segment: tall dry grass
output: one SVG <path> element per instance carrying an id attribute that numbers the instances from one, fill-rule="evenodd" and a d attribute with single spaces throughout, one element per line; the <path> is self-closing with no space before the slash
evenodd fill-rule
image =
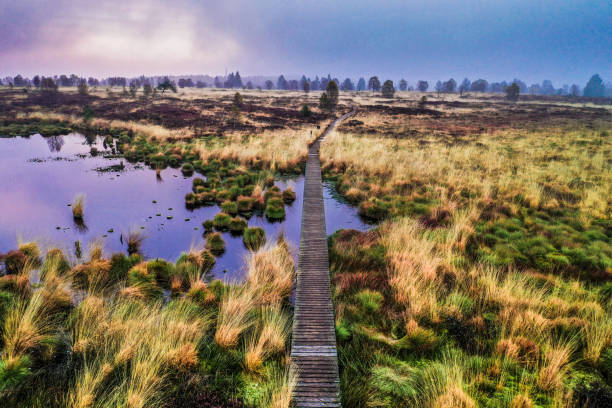
<path id="1" fill-rule="evenodd" d="M 474 136 L 470 142 L 451 145 L 432 139 L 425 138 L 417 140 L 409 138 L 397 140 L 379 137 L 360 136 L 335 130 L 328 135 L 321 147 L 321 159 L 324 166 L 336 168 L 350 177 L 352 186 L 357 189 L 365 185 L 376 186 L 369 193 L 390 193 L 404 186 L 416 183 L 437 186 L 453 186 L 456 195 L 465 188 L 485 198 L 491 194 L 512 198 L 520 193 L 530 205 L 536 208 L 541 205 L 557 206 L 559 198 L 549 192 L 555 189 L 561 194 L 578 180 L 582 180 L 581 188 L 574 191 L 580 194 L 579 208 L 592 216 L 604 217 L 609 214 L 612 204 L 609 199 L 612 186 L 612 173 L 606 153 L 612 144 L 608 138 L 601 137 L 594 131 L 553 129 L 544 131 L 529 131 L 523 130 L 501 131 L 493 135 Z"/>
<path id="2" fill-rule="evenodd" d="M 270 169 L 293 170 L 307 158 L 308 144 L 318 136 L 317 129 L 313 126 L 294 130 L 287 129 L 279 130 L 269 130 L 256 134 L 232 133 L 226 134 L 224 138 L 212 141 L 199 141 L 195 146 L 195 150 L 203 161 L 214 159 L 219 159 L 233 161 L 247 165 L 259 165 Z"/>
<path id="3" fill-rule="evenodd" d="M 88 126 L 100 129 L 125 129 L 152 139 L 163 141 L 170 139 L 184 140 L 193 137 L 193 130 L 189 128 L 169 129 L 151 123 L 119 120 L 111 120 L 100 118 L 94 118 L 88 122 Z M 19 114 L 18 117 L 28 119 L 33 119 L 57 121 L 66 122 L 75 125 L 83 125 L 83 118 L 77 116 L 58 113 L 46 112 L 38 111 L 40 112 L 31 112 Z"/>
<path id="4" fill-rule="evenodd" d="M 71 336 L 73 351 L 87 363 L 77 374 L 76 379 L 66 398 L 67 404 L 72 407 L 86 407 L 100 401 L 104 402 L 103 406 L 123 406 L 135 408 L 162 406 L 167 376 L 174 372 L 191 371 L 198 363 L 196 346 L 206 332 L 211 320 L 187 301 L 176 301 L 166 306 L 156 303 L 147 304 L 123 298 L 105 299 L 90 295 L 83 300 L 72 319 L 72 332 Z M 112 391 L 99 389 L 107 375 L 121 373 L 119 380 Z"/>

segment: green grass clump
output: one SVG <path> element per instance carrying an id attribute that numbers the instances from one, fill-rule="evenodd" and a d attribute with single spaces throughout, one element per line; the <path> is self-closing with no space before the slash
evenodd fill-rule
<path id="1" fill-rule="evenodd" d="M 223 203 L 222 202 L 221 207 L 222 211 L 230 215 L 236 215 L 238 212 L 238 206 L 236 202 L 231 201 L 227 201 Z"/>
<path id="2" fill-rule="evenodd" d="M 380 308 L 383 301 L 383 295 L 378 292 L 366 289 L 361 291 L 354 296 L 356 300 L 364 310 L 368 313 L 372 313 L 377 312 Z"/>
<path id="3" fill-rule="evenodd" d="M 153 260 L 148 261 L 146 266 L 148 272 L 155 275 L 156 281 L 161 287 L 165 288 L 169 287 L 170 278 L 174 271 L 174 265 L 162 259 L 157 258 Z"/>
<path id="4" fill-rule="evenodd" d="M 367 219 L 375 221 L 379 221 L 389 216 L 391 208 L 391 206 L 388 202 L 375 198 L 368 201 L 364 201 L 360 203 L 358 210 L 359 215 Z"/>
<path id="5" fill-rule="evenodd" d="M 216 214 L 213 220 L 213 224 L 215 228 L 219 231 L 225 231 L 229 228 L 231 221 L 232 217 L 229 215 L 223 212 Z"/>
<path id="6" fill-rule="evenodd" d="M 206 247 L 212 254 L 217 255 L 222 254 L 225 250 L 225 242 L 219 232 L 215 232 L 207 235 L 206 240 Z"/>
<path id="7" fill-rule="evenodd" d="M 137 290 L 139 294 L 147 298 L 157 298 L 162 296 L 163 292 L 157 283 L 157 277 L 153 271 L 149 271 L 146 264 L 141 263 L 132 267 L 128 273 L 128 281 L 129 285 Z"/>
<path id="8" fill-rule="evenodd" d="M 237 198 L 237 202 L 238 212 L 244 214 L 248 213 L 252 210 L 253 206 L 253 200 L 251 197 L 245 196 L 240 196 Z"/>
<path id="9" fill-rule="evenodd" d="M 272 221 L 279 221 L 284 219 L 286 214 L 285 213 L 284 205 L 282 200 L 278 197 L 274 197 L 267 200 L 265 211 L 265 214 L 268 219 Z"/>
<path id="10" fill-rule="evenodd" d="M 247 222 L 243 219 L 239 217 L 233 217 L 231 221 L 229 227 L 230 231 L 234 234 L 242 234 L 245 229 L 246 227 L 247 229 Z"/>
<path id="11" fill-rule="evenodd" d="M 266 240 L 265 236 L 265 232 L 262 228 L 258 227 L 253 227 L 244 229 L 243 238 L 243 242 L 246 247 L 251 250 L 255 251 L 264 245 Z"/>
<path id="12" fill-rule="evenodd" d="M 198 199 L 196 195 L 194 193 L 190 192 L 185 195 L 185 203 L 187 208 L 194 208 L 198 203 Z"/>
<path id="13" fill-rule="evenodd" d="M 296 194 L 291 187 L 288 187 L 287 189 L 282 192 L 282 199 L 285 204 L 289 204 L 293 203 L 296 199 Z"/>
<path id="14" fill-rule="evenodd" d="M 181 168 L 181 171 L 183 175 L 188 176 L 192 175 L 194 172 L 194 168 L 192 164 L 190 163 L 184 163 Z"/>
<path id="15" fill-rule="evenodd" d="M 212 220 L 205 220 L 202 224 L 202 225 L 206 234 L 207 233 L 213 232 L 214 226 L 214 221 Z"/>

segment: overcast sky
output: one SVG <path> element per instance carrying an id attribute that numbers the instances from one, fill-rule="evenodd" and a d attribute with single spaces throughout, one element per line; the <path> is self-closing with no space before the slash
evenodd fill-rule
<path id="1" fill-rule="evenodd" d="M 187 74 L 218 74 L 238 70 L 243 75 L 332 75 L 340 78 L 376 75 L 397 80 L 404 77 L 412 84 L 418 79 L 483 78 L 491 81 L 518 78 L 530 83 L 551 79 L 555 86 L 575 82 L 584 84 L 593 73 L 599 73 L 605 80 L 612 81 L 612 0 L 584 0 L 377 0 L 326 1 L 310 0 L 221 0 L 215 1 L 189 0 L 0 0 L 0 76 L 72 73 L 83 76 Z"/>

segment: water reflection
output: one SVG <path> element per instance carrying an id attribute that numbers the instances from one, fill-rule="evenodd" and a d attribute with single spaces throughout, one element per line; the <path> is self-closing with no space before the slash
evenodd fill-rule
<path id="1" fill-rule="evenodd" d="M 60 152 L 62 147 L 64 144 L 64 137 L 62 136 L 53 136 L 46 138 L 46 139 L 49 149 L 50 153 L 56 153 Z"/>
<path id="2" fill-rule="evenodd" d="M 202 222 L 215 216 L 221 209 L 217 206 L 190 209 L 185 207 L 184 197 L 191 189 L 193 177 L 184 177 L 179 169 L 168 168 L 160 172 L 147 168 L 104 158 L 104 153 L 93 158 L 89 153 L 92 146 L 100 152 L 111 152 L 103 147 L 103 138 L 72 134 L 50 138 L 34 135 L 29 138 L 0 138 L 0 198 L 0 253 L 16 248 L 18 233 L 25 239 L 36 239 L 74 254 L 74 242 L 79 240 L 86 249 L 94 239 L 104 239 L 106 254 L 126 250 L 125 236 L 120 236 L 121 231 L 136 229 L 146 236 L 140 248 L 147 258 L 159 257 L 173 261 L 190 248 L 204 248 Z M 276 184 L 282 189 L 292 186 L 296 194 L 296 200 L 286 208 L 286 220 L 272 224 L 262 215 L 253 215 L 248 221 L 249 227 L 263 227 L 269 242 L 283 232 L 294 248 L 298 248 L 302 213 L 303 177 L 277 180 Z M 241 279 L 244 275 L 244 257 L 249 254 L 240 237 L 226 232 L 221 235 L 226 243 L 226 252 L 217 259 L 212 275 L 226 280 Z M 369 228 L 359 217 L 355 208 L 334 198 L 328 187 L 323 190 L 328 235 L 340 228 L 351 228 L 362 230 Z M 77 193 L 83 193 L 88 197 L 84 217 L 86 224 L 76 226 L 69 205 Z M 52 147 L 62 151 L 62 160 L 31 160 L 46 157 Z"/>

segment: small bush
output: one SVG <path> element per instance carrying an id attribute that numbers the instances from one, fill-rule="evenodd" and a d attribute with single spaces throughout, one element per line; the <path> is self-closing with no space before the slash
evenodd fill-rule
<path id="1" fill-rule="evenodd" d="M 284 205 L 281 199 L 275 197 L 269 199 L 266 204 L 265 214 L 268 219 L 273 221 L 277 221 L 285 219 L 285 212 Z"/>
<path id="2" fill-rule="evenodd" d="M 214 227 L 219 231 L 225 231 L 229 228 L 231 221 L 231 216 L 227 214 L 222 212 L 215 215 L 213 222 Z"/>
<path id="3" fill-rule="evenodd" d="M 287 189 L 282 192 L 282 199 L 284 203 L 289 204 L 293 203 L 296 199 L 296 194 L 291 187 L 288 187 Z"/>
<path id="4" fill-rule="evenodd" d="M 243 219 L 239 217 L 233 217 L 231 221 L 229 227 L 230 231 L 235 234 L 242 234 L 245 229 L 247 226 L 247 222 Z"/>
<path id="5" fill-rule="evenodd" d="M 230 201 L 225 201 L 225 202 L 221 204 L 221 207 L 222 211 L 228 214 L 232 215 L 236 215 L 238 212 L 238 206 L 236 202 Z"/>
<path id="6" fill-rule="evenodd" d="M 206 240 L 206 247 L 212 254 L 217 255 L 222 254 L 225 250 L 225 242 L 222 237 L 220 233 L 217 232 L 207 235 Z"/>
<path id="7" fill-rule="evenodd" d="M 181 169 L 182 174 L 186 176 L 189 176 L 193 174 L 194 170 L 194 168 L 192 164 L 188 163 L 184 163 Z"/>
<path id="8" fill-rule="evenodd" d="M 265 232 L 262 228 L 258 227 L 253 227 L 251 228 L 245 228 L 243 235 L 243 242 L 246 247 L 251 250 L 255 251 L 265 244 L 266 239 L 265 236 Z"/>
<path id="9" fill-rule="evenodd" d="M 212 220 L 205 220 L 202 224 L 202 225 L 204 229 L 205 233 L 209 233 L 213 231 L 214 225 L 214 221 Z"/>
<path id="10" fill-rule="evenodd" d="M 367 289 L 361 291 L 355 295 L 356 300 L 364 310 L 368 313 L 373 313 L 378 311 L 383 301 L 383 296 L 380 292 L 372 291 Z"/>

